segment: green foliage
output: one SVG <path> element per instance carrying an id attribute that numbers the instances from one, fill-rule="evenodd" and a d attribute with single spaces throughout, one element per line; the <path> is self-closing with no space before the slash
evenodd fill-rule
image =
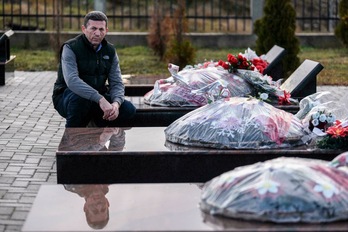
<path id="1" fill-rule="evenodd" d="M 337 26 L 335 29 L 335 34 L 338 39 L 342 42 L 345 47 L 348 47 L 348 0 L 341 0 L 339 4 L 339 13 L 340 21 L 339 21 Z"/>
<path id="2" fill-rule="evenodd" d="M 325 137 L 317 141 L 317 144 L 318 148 L 325 149 L 333 149 L 338 150 L 336 149 L 343 150 L 347 150 L 348 148 L 348 137 L 342 137 L 334 138 L 329 136 L 325 136 Z"/>
<path id="3" fill-rule="evenodd" d="M 148 43 L 149 47 L 153 49 L 155 54 L 159 56 L 161 60 L 166 62 L 175 64 L 182 68 L 189 64 L 194 63 L 194 60 L 196 51 L 191 44 L 190 40 L 186 39 L 184 34 L 188 32 L 188 28 L 185 9 L 185 0 L 178 0 L 177 8 L 174 13 L 173 18 L 164 17 L 164 12 L 155 12 L 153 16 L 148 38 Z"/>
<path id="4" fill-rule="evenodd" d="M 195 54 L 195 50 L 192 45 L 189 39 L 185 38 L 184 34 L 188 31 L 188 25 L 186 17 L 185 4 L 185 0 L 178 0 L 178 5 L 177 9 L 174 14 L 174 17 L 172 21 L 173 36 L 170 40 L 165 55 L 165 59 L 166 61 L 177 65 L 182 68 L 183 68 L 187 65 L 194 63 Z"/>
<path id="5" fill-rule="evenodd" d="M 269 50 L 275 45 L 281 46 L 285 49 L 287 53 L 282 63 L 283 67 L 284 75 L 284 79 L 286 78 L 299 66 L 300 62 L 298 56 L 299 51 L 300 53 L 300 44 L 298 39 L 295 35 L 296 23 L 296 13 L 292 5 L 290 0 L 266 0 L 264 8 L 264 16 L 260 19 L 255 22 L 254 27 L 255 33 L 258 37 L 256 41 L 256 46 L 255 50 L 257 54 L 265 54 Z"/>
<path id="6" fill-rule="evenodd" d="M 174 39 L 170 41 L 170 44 L 165 56 L 167 61 L 174 64 L 179 66 L 180 68 L 184 68 L 186 65 L 195 63 L 194 62 L 195 56 L 195 50 L 192 46 L 190 41 L 185 39 L 181 40 L 183 41 L 178 41 Z"/>
<path id="7" fill-rule="evenodd" d="M 14 47 L 12 48 L 11 49 L 11 54 L 15 55 L 16 57 L 14 61 L 15 69 L 15 70 L 22 71 L 57 71 L 58 67 L 57 62 L 55 58 L 54 52 L 49 50 L 44 50 L 40 49 L 36 50 L 30 50 L 18 49 Z"/>

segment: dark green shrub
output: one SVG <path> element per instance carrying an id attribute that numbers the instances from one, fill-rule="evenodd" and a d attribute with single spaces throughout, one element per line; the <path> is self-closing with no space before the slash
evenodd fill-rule
<path id="1" fill-rule="evenodd" d="M 338 39 L 342 42 L 345 47 L 348 47 L 348 0 L 341 0 L 339 4 L 339 13 L 340 21 L 339 21 L 337 26 L 335 29 L 335 34 Z"/>
<path id="2" fill-rule="evenodd" d="M 275 45 L 283 47 L 287 52 L 285 57 L 282 62 L 283 74 L 283 78 L 285 79 L 299 66 L 300 62 L 298 55 L 300 50 L 300 46 L 299 39 L 295 36 L 296 22 L 296 13 L 292 5 L 290 0 L 266 0 L 264 8 L 264 16 L 260 19 L 255 22 L 254 27 L 254 32 L 258 37 L 256 41 L 256 46 L 255 50 L 257 54 L 265 54 L 269 50 Z"/>
<path id="3" fill-rule="evenodd" d="M 185 38 L 185 33 L 188 32 L 188 28 L 187 23 L 185 9 L 185 0 L 179 0 L 177 9 L 174 14 L 172 21 L 173 37 L 169 40 L 165 54 L 165 60 L 170 63 L 177 65 L 182 68 L 189 64 L 193 64 L 195 56 L 196 51 L 192 45 L 189 39 Z"/>

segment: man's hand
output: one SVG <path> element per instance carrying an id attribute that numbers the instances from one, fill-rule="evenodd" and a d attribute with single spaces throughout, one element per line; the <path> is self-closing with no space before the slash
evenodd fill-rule
<path id="1" fill-rule="evenodd" d="M 101 109 L 102 109 L 104 113 L 103 118 L 105 120 L 112 121 L 114 120 L 118 117 L 119 113 L 119 105 L 117 102 L 110 104 L 105 98 L 101 98 L 99 101 L 99 105 Z"/>

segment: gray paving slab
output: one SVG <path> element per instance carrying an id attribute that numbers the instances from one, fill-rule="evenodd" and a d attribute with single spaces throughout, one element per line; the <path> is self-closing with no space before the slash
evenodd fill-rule
<path id="1" fill-rule="evenodd" d="M 20 231 L 39 188 L 43 184 L 49 184 L 56 183 L 56 174 L 55 153 L 61 138 L 64 131 L 64 119 L 59 116 L 55 111 L 52 105 L 51 97 L 53 85 L 56 77 L 56 72 L 22 72 L 16 71 L 14 76 L 6 80 L 6 85 L 0 87 L 0 201 L 0 231 Z"/>
<path id="2" fill-rule="evenodd" d="M 41 185 L 50 184 L 55 184 L 57 180 L 55 154 L 64 131 L 65 120 L 57 114 L 53 107 L 51 99 L 52 89 L 57 73 L 55 72 L 29 72 L 15 71 L 15 76 L 7 79 L 5 86 L 0 86 L 0 231 L 21 231 L 23 224 Z M 346 100 L 348 96 L 348 88 L 341 86 L 319 86 L 318 91 L 330 91 L 339 98 L 342 104 L 348 105 Z"/>

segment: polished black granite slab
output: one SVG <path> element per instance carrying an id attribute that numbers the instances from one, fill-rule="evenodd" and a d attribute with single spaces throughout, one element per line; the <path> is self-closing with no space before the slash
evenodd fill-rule
<path id="1" fill-rule="evenodd" d="M 172 231 L 348 231 L 348 222 L 346 221 L 323 224 L 306 224 L 302 223 L 288 224 L 281 224 L 239 220 L 213 216 L 203 213 L 199 207 L 201 190 L 200 189 L 201 184 L 186 183 L 188 184 L 124 184 L 102 185 L 42 185 L 22 229 L 23 232 L 46 232 L 53 231 L 57 232 L 76 231 Z"/>
<path id="2" fill-rule="evenodd" d="M 135 127 L 131 128 L 66 128 L 56 154 L 57 164 L 57 180 L 59 184 L 90 184 L 101 183 L 105 184 L 116 183 L 175 183 L 204 182 L 224 172 L 239 166 L 251 164 L 283 156 L 292 157 L 301 157 L 321 159 L 330 161 L 343 151 L 315 149 L 305 146 L 288 149 L 254 150 L 223 150 L 184 146 L 171 143 L 165 140 L 164 127 Z"/>

